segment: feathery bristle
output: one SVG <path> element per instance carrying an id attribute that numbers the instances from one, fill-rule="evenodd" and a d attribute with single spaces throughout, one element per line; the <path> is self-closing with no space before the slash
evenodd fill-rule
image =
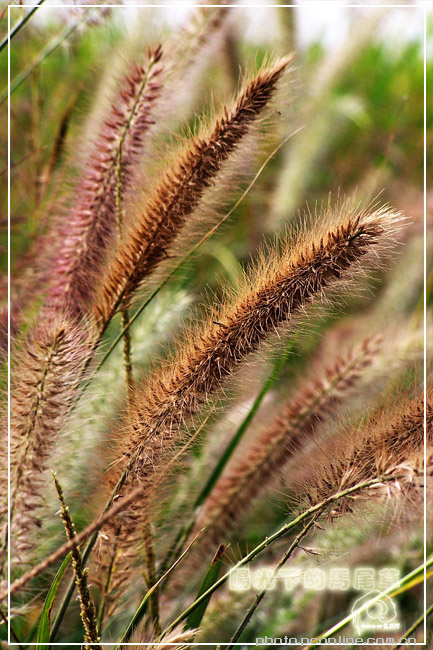
<path id="1" fill-rule="evenodd" d="M 313 378 L 306 382 L 284 406 L 271 425 L 262 430 L 250 445 L 244 445 L 238 454 L 228 466 L 205 503 L 196 523 L 196 530 L 206 527 L 206 534 L 201 536 L 200 545 L 209 543 L 209 536 L 215 542 L 218 537 L 226 536 L 230 530 L 245 514 L 257 496 L 278 478 L 279 472 L 301 442 L 310 437 L 321 423 L 330 416 L 358 382 L 364 369 L 371 364 L 378 350 L 378 338 L 366 338 L 360 346 L 353 347 L 327 367 L 315 369 Z"/>
<path id="2" fill-rule="evenodd" d="M 93 340 L 92 329 L 84 323 L 79 324 L 60 316 L 53 316 L 50 321 L 30 331 L 22 355 L 12 367 L 12 391 L 10 429 L 11 443 L 11 497 L 12 543 L 19 559 L 23 551 L 30 547 L 32 538 L 28 531 L 38 522 L 38 509 L 43 502 L 43 491 L 45 487 L 45 471 L 57 438 L 65 422 L 83 376 L 83 371 L 91 351 Z"/>
<path id="3" fill-rule="evenodd" d="M 207 323 L 195 331 L 188 331 L 174 356 L 149 378 L 135 396 L 134 405 L 122 435 L 123 458 L 108 475 L 113 485 L 117 477 L 125 471 L 140 480 L 145 494 L 150 495 L 155 478 L 163 474 L 165 465 L 181 435 L 185 424 L 225 382 L 247 356 L 257 351 L 263 341 L 281 326 L 295 321 L 312 300 L 350 276 L 359 261 L 365 268 L 369 253 L 386 250 L 388 236 L 394 232 L 399 215 L 386 206 L 370 212 L 350 210 L 335 223 L 319 220 L 313 232 L 300 234 L 294 243 L 286 242 L 281 254 L 272 249 L 268 261 L 263 261 L 259 268 L 253 268 L 245 281 L 244 289 L 232 304 L 223 305 L 211 314 Z M 143 515 L 143 504 L 140 504 L 135 515 L 131 515 L 132 530 L 135 518 Z M 124 530 L 131 536 L 131 528 L 125 525 Z"/>
<path id="4" fill-rule="evenodd" d="M 422 473 L 424 450 L 424 436 L 426 436 L 428 458 L 426 459 L 429 466 L 432 461 L 433 429 L 433 395 L 431 391 L 427 396 L 425 407 L 427 427 L 424 432 L 424 394 L 412 400 L 390 421 L 390 414 L 387 410 L 375 418 L 366 427 L 354 432 L 352 428 L 345 431 L 337 438 L 338 453 L 325 463 L 316 463 L 314 478 L 307 490 L 305 484 L 301 487 L 311 503 L 317 503 L 329 497 L 332 493 L 344 490 L 360 483 L 382 477 L 396 475 L 396 480 L 387 482 L 365 491 L 356 498 L 372 498 L 390 494 L 394 491 L 402 492 L 415 485 L 417 475 Z M 332 515 L 338 515 L 352 511 L 353 498 L 339 502 L 333 509 Z"/>
<path id="5" fill-rule="evenodd" d="M 145 648 L 145 650 L 163 650 L 168 647 L 174 650 L 188 650 L 193 642 L 199 630 L 197 629 L 183 629 L 181 626 L 177 626 L 171 633 L 166 636 L 158 643 L 158 639 L 150 642 L 143 639 L 138 647 Z"/>
<path id="6" fill-rule="evenodd" d="M 262 115 L 274 94 L 279 81 L 292 59 L 288 57 L 263 70 L 244 87 L 234 107 L 230 111 L 224 108 L 222 115 L 216 122 L 210 135 L 202 135 L 194 140 L 190 148 L 174 163 L 174 167 L 164 174 L 138 223 L 132 225 L 122 241 L 122 246 L 107 272 L 95 300 L 94 312 L 102 330 L 123 303 L 127 305 L 145 278 L 165 256 L 171 243 L 199 203 L 206 189 L 212 185 L 223 166 L 255 123 Z"/>
<path id="7" fill-rule="evenodd" d="M 58 233 L 59 251 L 51 263 L 53 277 L 48 295 L 50 307 L 66 308 L 75 313 L 82 314 L 88 308 L 99 273 L 104 263 L 106 253 L 115 240 L 116 224 L 116 168 L 120 165 L 123 182 L 122 192 L 126 191 L 130 184 L 134 165 L 142 152 L 144 138 L 153 124 L 152 112 L 160 95 L 162 67 L 160 63 L 163 49 L 159 46 L 148 52 L 148 63 L 141 65 L 135 65 L 116 101 L 111 107 L 110 115 L 103 125 L 80 175 L 80 180 L 75 192 L 76 202 L 67 218 L 63 217 Z"/>

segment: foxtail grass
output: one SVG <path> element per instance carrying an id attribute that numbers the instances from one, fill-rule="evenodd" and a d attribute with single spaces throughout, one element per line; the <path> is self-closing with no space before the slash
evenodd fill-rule
<path id="1" fill-rule="evenodd" d="M 147 61 L 140 65 L 135 64 L 131 72 L 123 82 L 123 88 L 114 102 L 80 171 L 78 183 L 73 196 L 74 203 L 68 210 L 68 215 L 59 219 L 58 232 L 53 235 L 58 251 L 51 263 L 52 278 L 48 294 L 49 306 L 68 310 L 78 314 L 87 313 L 98 277 L 108 252 L 115 243 L 116 223 L 116 190 L 119 174 L 122 179 L 122 194 L 126 191 L 143 148 L 145 139 L 154 123 L 153 113 L 161 90 L 163 67 L 161 63 L 162 49 L 158 46 L 153 50 L 148 50 Z"/>
<path id="2" fill-rule="evenodd" d="M 123 543 L 129 549 L 137 537 L 155 482 L 164 474 L 166 466 L 184 435 L 184 427 L 193 416 L 197 415 L 213 395 L 223 388 L 228 378 L 233 375 L 247 357 L 257 351 L 265 340 L 283 326 L 293 326 L 315 298 L 321 297 L 353 277 L 360 265 L 365 269 L 371 260 L 377 261 L 388 250 L 400 220 L 400 215 L 386 206 L 368 212 L 347 206 L 340 213 L 323 215 L 313 230 L 300 232 L 295 239 L 282 241 L 278 252 L 275 247 L 249 271 L 239 292 L 211 312 L 206 322 L 186 331 L 173 356 L 153 372 L 136 392 L 132 409 L 122 427 L 118 459 L 107 476 L 112 490 L 118 484 L 122 493 L 137 481 L 142 485 L 144 497 L 121 523 Z"/>
<path id="3" fill-rule="evenodd" d="M 39 524 L 39 509 L 42 505 L 47 482 L 46 471 L 58 437 L 66 421 L 80 384 L 94 341 L 94 329 L 84 322 L 77 324 L 74 319 L 53 315 L 50 319 L 30 330 L 24 343 L 23 349 L 13 361 L 10 429 L 11 451 L 11 493 L 10 510 L 12 547 L 14 551 L 14 562 L 24 561 L 34 544 L 34 534 Z"/>
<path id="4" fill-rule="evenodd" d="M 215 122 L 210 132 L 201 133 L 194 139 L 186 150 L 174 163 L 172 168 L 164 172 L 159 183 L 148 201 L 145 211 L 126 233 L 118 254 L 109 265 L 95 299 L 94 314 L 101 330 L 105 329 L 115 313 L 123 306 L 127 307 L 144 280 L 168 254 L 170 247 L 178 234 L 187 224 L 189 218 L 197 207 L 206 190 L 216 182 L 219 172 L 264 112 L 275 92 L 280 80 L 293 57 L 286 57 L 259 72 L 257 76 L 246 84 L 232 108 L 224 108 L 221 115 Z"/>
<path id="5" fill-rule="evenodd" d="M 359 383 L 364 371 L 377 356 L 380 347 L 378 338 L 369 337 L 360 344 L 349 349 L 345 355 L 340 355 L 334 362 L 324 366 L 317 364 L 312 373 L 311 378 L 301 385 L 298 391 L 279 409 L 279 413 L 269 425 L 262 428 L 251 443 L 246 442 L 228 466 L 205 503 L 196 521 L 196 528 L 206 527 L 206 536 L 201 538 L 201 545 L 215 541 L 230 534 L 230 529 L 238 523 L 246 514 L 257 496 L 274 483 L 290 457 L 296 454 L 298 446 L 313 436 L 318 426 L 328 419 L 353 391 Z"/>
<path id="6" fill-rule="evenodd" d="M 388 409 L 371 418 L 369 423 L 356 429 L 349 427 L 335 439 L 331 439 L 331 444 L 322 461 L 315 465 L 314 477 L 301 487 L 302 494 L 306 495 L 310 503 L 326 498 L 333 490 L 342 490 L 379 474 L 383 476 L 399 473 L 401 477 L 398 482 L 382 485 L 378 484 L 373 491 L 363 493 L 356 498 L 369 499 L 389 494 L 391 488 L 404 496 L 406 492 L 411 495 L 420 492 L 424 461 L 424 435 L 426 439 L 427 456 L 426 461 L 427 466 L 431 466 L 433 449 L 433 397 L 430 390 L 425 405 L 423 394 L 399 406 L 391 417 Z M 351 511 L 355 504 L 354 499 L 341 501 L 331 514 L 337 516 Z M 424 410 L 426 418 L 426 427 L 424 430 Z"/>

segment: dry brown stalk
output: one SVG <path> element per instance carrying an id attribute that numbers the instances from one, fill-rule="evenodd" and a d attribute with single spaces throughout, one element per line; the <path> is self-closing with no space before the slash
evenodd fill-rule
<path id="1" fill-rule="evenodd" d="M 228 466 L 205 503 L 195 525 L 199 529 L 206 527 L 206 535 L 201 537 L 200 547 L 227 537 L 231 528 L 243 517 L 257 496 L 277 479 L 280 471 L 301 442 L 313 435 L 318 425 L 330 417 L 359 381 L 363 372 L 372 362 L 377 354 L 379 339 L 369 337 L 360 344 L 349 349 L 346 354 L 338 357 L 333 363 L 323 367 L 323 361 L 314 368 L 311 379 L 304 382 L 292 398 L 282 406 L 279 413 L 270 425 L 262 429 L 250 444 L 246 443 Z"/>
<path id="2" fill-rule="evenodd" d="M 98 531 L 108 522 L 115 517 L 121 512 L 131 503 L 137 500 L 142 493 L 142 488 L 139 486 L 123 499 L 113 504 L 102 514 L 95 519 L 85 528 L 73 538 L 65 543 L 49 555 L 41 562 L 14 581 L 10 588 L 2 585 L 2 590 L 0 593 L 0 602 L 5 600 L 9 593 L 11 597 L 29 582 L 45 571 L 51 566 L 67 555 L 74 547 L 81 544 L 93 534 Z"/>
<path id="3" fill-rule="evenodd" d="M 155 480 L 164 475 L 166 465 L 181 438 L 185 423 L 202 408 L 215 391 L 222 388 L 227 378 L 234 373 L 245 358 L 258 350 L 262 342 L 282 325 L 293 324 L 313 299 L 333 289 L 337 283 L 349 279 L 362 263 L 362 269 L 368 268 L 369 259 L 380 260 L 389 246 L 390 239 L 399 225 L 400 215 L 386 206 L 370 211 L 344 205 L 337 216 L 330 210 L 319 218 L 311 232 L 301 231 L 295 241 L 281 242 L 281 253 L 274 249 L 246 276 L 243 288 L 233 300 L 212 310 L 207 322 L 196 329 L 188 330 L 173 356 L 150 376 L 135 396 L 134 407 L 127 419 L 122 434 L 119 461 L 108 474 L 112 487 L 121 475 L 128 475 L 127 488 L 136 479 L 140 481 L 147 499 L 151 498 Z M 124 545 L 130 548 L 146 509 L 142 500 L 128 519 L 122 519 Z"/>
<path id="4" fill-rule="evenodd" d="M 214 184 L 222 168 L 263 113 L 274 95 L 280 79 L 292 60 L 291 55 L 262 70 L 244 87 L 232 109 L 224 108 L 221 117 L 217 119 L 211 132 L 202 133 L 196 138 L 191 139 L 189 148 L 174 163 L 172 168 L 165 172 L 148 202 L 144 212 L 125 234 L 120 250 L 109 266 L 95 299 L 94 313 L 102 331 L 120 307 L 127 305 L 145 278 L 166 256 L 173 241 L 197 207 L 206 190 Z"/>
<path id="5" fill-rule="evenodd" d="M 95 606 L 91 597 L 88 584 L 88 570 L 83 568 L 81 553 L 75 543 L 71 551 L 72 559 L 72 565 L 75 577 L 75 581 L 80 603 L 80 614 L 85 632 L 84 641 L 84 648 L 88 650 L 93 647 L 101 648 L 97 627 Z M 58 496 L 61 506 L 60 511 L 60 515 L 63 522 L 68 540 L 73 541 L 76 535 L 75 527 L 70 514 L 69 509 L 65 502 L 62 488 L 55 474 L 53 474 L 53 478 Z"/>

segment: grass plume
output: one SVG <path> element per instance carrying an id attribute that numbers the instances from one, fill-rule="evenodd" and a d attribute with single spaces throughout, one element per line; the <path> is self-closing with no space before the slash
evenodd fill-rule
<path id="1" fill-rule="evenodd" d="M 122 305 L 127 305 L 145 278 L 165 257 L 171 244 L 199 203 L 205 191 L 214 183 L 221 168 L 264 112 L 275 92 L 278 83 L 293 57 L 286 57 L 263 69 L 243 88 L 234 106 L 230 109 L 224 108 L 221 117 L 217 119 L 210 133 L 203 133 L 193 140 L 186 151 L 162 177 L 139 220 L 126 233 L 117 257 L 112 262 L 107 271 L 95 300 L 94 314 L 102 330 Z"/>
<path id="2" fill-rule="evenodd" d="M 28 334 L 23 351 L 12 367 L 11 434 L 11 498 L 12 544 L 16 554 L 15 560 L 20 560 L 23 552 L 29 548 L 33 540 L 30 530 L 38 522 L 38 508 L 43 502 L 43 491 L 46 484 L 45 472 L 59 434 L 65 422 L 79 386 L 84 368 L 88 360 L 93 340 L 92 328 L 83 323 L 79 324 L 62 316 L 55 315 L 48 321 L 34 327 Z"/>
<path id="3" fill-rule="evenodd" d="M 287 633 L 300 639 L 341 620 L 363 586 L 354 568 L 365 564 L 377 588 L 399 572 L 405 575 L 390 591 L 404 630 L 412 630 L 422 595 L 422 498 L 430 499 L 433 452 L 432 364 L 422 359 L 421 320 L 433 299 L 429 255 L 423 293 L 422 162 L 423 40 L 413 39 L 397 51 L 382 38 L 364 34 L 364 49 L 344 65 L 342 50 L 332 88 L 320 76 L 336 63 L 318 41 L 293 67 L 297 9 L 262 11 L 279 55 L 256 41 L 245 11 L 206 2 L 175 17 L 157 7 L 76 9 L 57 35 L 57 21 L 43 21 L 14 47 L 14 94 L 10 169 L 0 170 L 11 186 L 11 287 L 4 267 L 0 287 L 0 355 L 12 347 L 10 382 L 3 362 L 4 405 L 0 406 L 3 433 L 0 462 L 0 602 L 10 597 L 8 616 L 0 611 L 0 638 L 6 630 L 19 648 L 34 644 L 95 646 L 225 644 L 227 650 L 253 632 L 261 637 L 290 617 Z M 275 190 L 295 167 L 303 172 L 285 196 L 294 199 L 275 208 Z M 278 573 L 290 594 L 274 590 L 277 570 L 290 561 L 295 575 Z M 248 595 L 243 569 L 258 561 Z M 423 471 L 424 416 L 427 420 L 427 478 Z M 323 574 L 313 587 L 309 569 L 320 567 Z M 302 130 L 310 150 L 292 144 Z M 6 392 L 11 432 L 6 445 Z M 286 219 L 286 233 L 275 223 L 275 213 Z M 357 187 L 356 198 L 339 199 Z M 321 171 L 310 163 L 322 155 Z M 314 530 L 312 544 L 300 540 Z M 11 511 L 7 517 L 6 496 L 9 488 Z M 10 570 L 5 569 L 10 540 Z M 9 448 L 11 485 L 7 485 Z M 425 381 L 427 405 L 420 393 Z"/>
<path id="4" fill-rule="evenodd" d="M 103 265 L 107 252 L 115 242 L 116 224 L 116 189 L 119 173 L 122 178 L 122 194 L 127 190 L 134 172 L 134 166 L 142 153 L 145 138 L 154 122 L 153 113 L 161 90 L 163 67 L 161 63 L 162 49 L 159 45 L 153 50 L 148 50 L 146 62 L 140 65 L 134 64 L 132 71 L 124 80 L 123 87 L 113 104 L 80 172 L 80 176 L 74 195 L 74 201 L 67 216 L 61 219 L 57 235 L 58 251 L 51 263 L 53 277 L 48 295 L 49 304 L 80 314 L 87 311 L 99 273 Z"/>
<path id="5" fill-rule="evenodd" d="M 427 467 L 431 465 L 433 448 L 433 394 L 429 390 L 425 406 L 423 393 L 402 406 L 391 420 L 388 409 L 375 417 L 365 426 L 361 426 L 358 430 L 348 429 L 338 436 L 333 445 L 334 451 L 328 450 L 328 461 L 317 463 L 311 484 L 302 486 L 302 491 L 307 497 L 310 504 L 327 498 L 330 493 L 347 489 L 354 485 L 378 476 L 402 475 L 398 482 L 377 486 L 371 491 L 357 495 L 357 498 L 372 498 L 383 494 L 388 495 L 391 488 L 402 493 L 416 484 L 417 477 L 421 476 L 423 468 L 424 444 L 424 435 L 426 436 L 427 452 Z M 352 511 L 353 500 L 346 499 L 339 503 L 338 509 L 333 510 L 332 514 L 337 515 Z M 426 414 L 426 430 L 424 433 L 424 407 Z"/>
<path id="6" fill-rule="evenodd" d="M 185 423 L 201 409 L 215 392 L 222 388 L 225 382 L 248 356 L 257 351 L 262 343 L 282 326 L 294 324 L 311 302 L 351 277 L 361 263 L 364 270 L 370 258 L 377 261 L 386 250 L 400 221 L 400 215 L 386 206 L 371 211 L 361 210 L 346 205 L 337 215 L 330 211 L 319 220 L 313 230 L 300 232 L 294 240 L 281 243 L 281 252 L 273 249 L 245 277 L 244 286 L 233 299 L 212 310 L 207 322 L 186 333 L 173 357 L 155 371 L 135 394 L 134 405 L 122 430 L 119 460 L 109 474 L 113 488 L 120 476 L 130 476 L 129 482 L 138 479 L 149 496 L 156 478 L 164 473 L 164 468 L 181 436 Z M 132 531 L 143 515 L 143 505 L 141 502 L 131 520 L 132 528 L 124 527 L 129 546 L 132 542 Z"/>
<path id="7" fill-rule="evenodd" d="M 231 529 L 246 513 L 256 497 L 278 478 L 279 473 L 287 461 L 296 451 L 299 444 L 313 435 L 318 425 L 330 417 L 359 382 L 363 372 L 372 362 L 378 352 L 378 337 L 365 339 L 360 345 L 350 348 L 345 355 L 340 355 L 331 365 L 315 367 L 310 379 L 303 384 L 291 399 L 284 404 L 271 424 L 261 430 L 250 444 L 246 443 L 228 466 L 205 503 L 196 522 L 197 529 L 206 527 L 206 536 L 202 536 L 200 543 L 209 543 L 209 536 L 213 542 L 228 535 Z"/>

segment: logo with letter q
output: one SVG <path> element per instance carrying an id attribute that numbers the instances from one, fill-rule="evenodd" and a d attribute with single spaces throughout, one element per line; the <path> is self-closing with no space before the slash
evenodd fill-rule
<path id="1" fill-rule="evenodd" d="M 355 601 L 352 607 L 352 613 L 364 606 L 363 610 L 354 616 L 353 622 L 359 636 L 363 631 L 388 630 L 396 629 L 401 626 L 397 621 L 397 609 L 395 603 L 386 595 L 377 600 L 374 599 L 381 594 L 378 590 L 374 590 L 365 594 L 360 598 Z"/>

